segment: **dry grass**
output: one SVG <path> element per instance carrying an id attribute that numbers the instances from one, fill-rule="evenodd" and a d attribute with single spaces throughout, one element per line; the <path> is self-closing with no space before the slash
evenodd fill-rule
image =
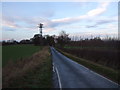
<path id="1" fill-rule="evenodd" d="M 36 69 L 34 68 L 40 67 L 40 65 L 44 64 L 44 60 L 47 59 L 48 56 L 49 58 L 50 54 L 48 50 L 48 47 L 44 47 L 43 49 L 36 53 L 31 56 L 31 57 L 23 59 L 21 58 L 19 61 L 18 59 L 16 63 L 12 62 L 12 60 L 10 60 L 8 64 L 3 68 L 3 72 L 2 75 L 3 73 L 2 80 L 3 78 L 2 83 L 3 81 L 2 85 L 3 83 L 3 88 L 7 88 L 12 86 L 10 85 L 16 80 L 26 75 L 27 73 L 32 71 Z"/>

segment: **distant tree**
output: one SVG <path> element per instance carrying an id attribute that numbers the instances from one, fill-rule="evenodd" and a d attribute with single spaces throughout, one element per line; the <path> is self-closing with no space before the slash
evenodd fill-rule
<path id="1" fill-rule="evenodd" d="M 13 44 L 19 44 L 19 42 L 15 40 L 14 39 Z"/>
<path id="2" fill-rule="evenodd" d="M 13 39 L 9 39 L 11 40 L 3 41 L 2 40 L 2 45 L 8 45 L 19 44 L 19 42 Z"/>
<path id="3" fill-rule="evenodd" d="M 70 38 L 68 36 L 70 35 L 68 34 L 64 31 L 61 31 L 59 34 L 58 38 L 57 39 L 57 43 L 61 46 L 59 47 L 64 47 L 66 43 L 67 44 L 70 40 Z"/>
<path id="4" fill-rule="evenodd" d="M 55 46 L 54 36 L 52 36 L 46 35 L 46 38 L 48 45 L 53 46 Z"/>
<path id="5" fill-rule="evenodd" d="M 2 45 L 6 45 L 8 43 L 6 41 L 2 41 Z"/>
<path id="6" fill-rule="evenodd" d="M 44 36 L 42 39 L 44 47 L 46 45 L 48 45 L 46 37 Z"/>
<path id="7" fill-rule="evenodd" d="M 40 34 L 35 34 L 33 38 L 33 41 L 34 45 L 40 45 Z"/>
<path id="8" fill-rule="evenodd" d="M 26 39 L 22 40 L 21 39 L 20 44 L 31 44 L 32 42 L 30 40 Z"/>

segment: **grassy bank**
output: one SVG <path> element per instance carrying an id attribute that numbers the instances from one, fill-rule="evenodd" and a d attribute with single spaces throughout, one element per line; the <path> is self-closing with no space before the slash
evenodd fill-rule
<path id="1" fill-rule="evenodd" d="M 64 46 L 65 49 L 82 49 L 95 50 L 104 51 L 102 50 L 106 51 L 104 50 L 113 51 L 118 51 L 118 48 L 116 47 L 96 47 L 98 46 L 94 47 L 86 46 L 87 47 L 83 46 Z"/>
<path id="2" fill-rule="evenodd" d="M 108 78 L 112 80 L 112 81 L 116 81 L 115 82 L 120 84 L 119 77 L 120 77 L 120 73 L 118 73 L 119 71 L 118 70 L 114 70 L 114 69 L 103 66 L 104 65 L 97 64 L 91 61 L 81 58 L 79 58 L 73 55 L 62 51 L 63 50 L 57 49 L 59 51 L 63 54 L 69 58 L 70 58 L 75 61 L 79 63 L 80 64 L 81 64 L 90 69 Z"/>
<path id="3" fill-rule="evenodd" d="M 30 56 L 34 53 L 40 50 L 42 47 L 38 46 L 30 45 L 11 45 L 7 46 L 2 46 L 2 62 L 3 68 L 8 62 L 9 61 L 11 60 L 16 61 L 17 59 L 24 58 Z"/>
<path id="4" fill-rule="evenodd" d="M 11 62 L 6 65 L 5 66 L 3 69 L 3 78 L 2 76 L 3 80 L 2 82 L 3 84 L 3 88 L 51 88 L 52 86 L 52 70 L 51 59 L 50 52 L 48 47 L 44 47 L 43 49 L 38 52 L 35 53 L 31 56 L 24 59 L 17 60 L 15 63 Z"/>
<path id="5" fill-rule="evenodd" d="M 113 50 L 111 49 L 107 49 L 109 50 L 102 48 L 100 50 L 100 47 L 97 48 L 93 47 L 95 48 L 88 47 L 90 48 L 67 48 L 69 49 L 63 48 L 61 49 L 62 51 L 67 52 L 80 58 L 83 58 L 96 63 L 103 65 L 107 67 L 109 67 L 115 69 L 119 69 L 120 67 L 119 60 L 118 55 L 119 57 L 120 51 L 118 50 L 117 49 L 117 48 Z"/>

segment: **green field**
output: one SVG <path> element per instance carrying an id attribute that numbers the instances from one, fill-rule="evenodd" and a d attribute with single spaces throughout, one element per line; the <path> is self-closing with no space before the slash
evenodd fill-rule
<path id="1" fill-rule="evenodd" d="M 21 58 L 25 58 L 32 55 L 34 53 L 40 50 L 41 49 L 43 48 L 39 46 L 29 45 L 10 45 L 8 46 L 2 46 L 2 66 L 4 67 L 7 63 L 9 60 L 16 61 L 16 60 Z"/>
<path id="2" fill-rule="evenodd" d="M 43 46 L 41 50 L 38 49 L 40 49 L 40 47 L 30 46 L 18 46 L 21 47 L 26 47 L 25 50 L 27 47 L 32 48 L 35 50 L 39 50 L 39 51 L 34 54 L 32 55 L 29 54 L 30 56 L 23 59 L 17 60 L 15 61 L 17 62 L 12 62 L 6 65 L 2 68 L 3 72 L 2 73 L 2 88 L 52 88 L 52 66 L 50 50 L 48 46 Z"/>

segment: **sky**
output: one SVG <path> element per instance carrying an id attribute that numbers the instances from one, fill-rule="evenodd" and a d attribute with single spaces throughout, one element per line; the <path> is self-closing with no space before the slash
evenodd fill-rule
<path id="1" fill-rule="evenodd" d="M 1 6 L 2 4 L 2 40 L 7 40 L 14 39 L 19 41 L 23 39 L 29 39 L 33 37 L 34 35 L 39 33 L 38 25 L 39 23 L 43 23 L 44 28 L 43 29 L 43 35 L 48 35 L 46 34 L 53 35 L 59 35 L 60 31 L 64 30 L 65 31 L 70 35 L 68 36 L 79 36 L 84 37 L 86 38 L 91 36 L 91 35 L 95 37 L 95 36 L 99 36 L 103 38 L 107 36 L 112 37 L 117 37 L 118 35 L 118 3 L 116 2 L 2 2 Z"/>

